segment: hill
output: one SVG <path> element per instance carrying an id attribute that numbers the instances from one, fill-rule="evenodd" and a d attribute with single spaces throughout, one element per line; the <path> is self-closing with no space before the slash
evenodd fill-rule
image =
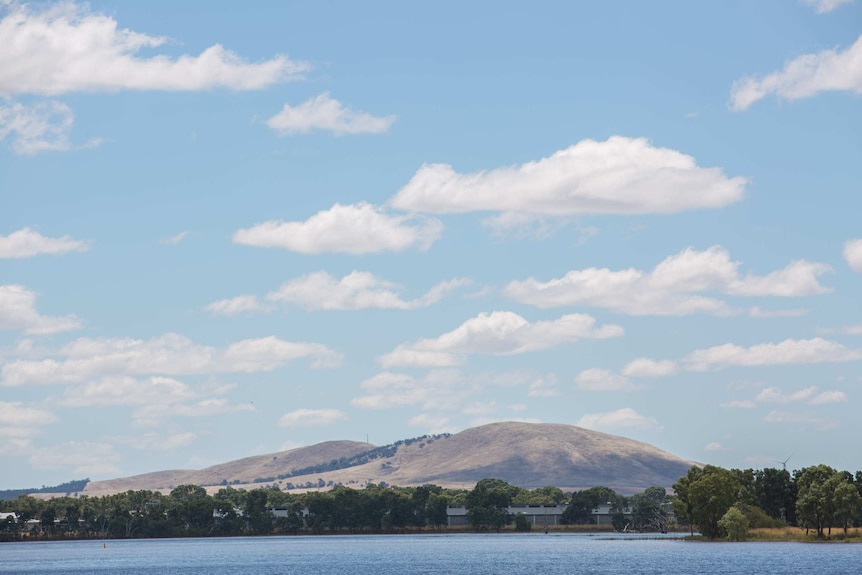
<path id="1" fill-rule="evenodd" d="M 187 483 L 211 486 L 212 492 L 222 485 L 248 488 L 277 485 L 283 489 L 305 489 L 331 486 L 338 483 L 359 487 L 371 482 L 407 486 L 430 483 L 453 488 L 470 488 L 483 477 L 495 477 L 527 489 L 551 485 L 570 490 L 605 485 L 621 493 L 632 493 L 653 485 L 668 487 L 688 470 L 692 463 L 643 442 L 568 425 L 503 422 L 472 428 L 453 435 L 428 436 L 381 447 L 359 442 L 335 441 L 273 454 L 251 457 L 195 471 L 166 471 L 88 484 L 83 493 L 95 495 L 135 489 L 168 491 L 177 485 Z"/>

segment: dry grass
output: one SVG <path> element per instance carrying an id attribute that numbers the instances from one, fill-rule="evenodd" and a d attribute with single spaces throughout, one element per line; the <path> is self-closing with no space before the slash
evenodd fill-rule
<path id="1" fill-rule="evenodd" d="M 795 542 L 845 542 L 862 543 L 862 530 L 855 528 L 849 529 L 846 538 L 842 528 L 833 528 L 831 536 L 826 533 L 822 539 L 816 535 L 816 531 L 810 531 L 807 535 L 804 529 L 793 527 L 786 527 L 782 528 L 768 528 L 752 529 L 749 534 L 749 539 L 753 541 L 776 542 L 786 541 Z"/>

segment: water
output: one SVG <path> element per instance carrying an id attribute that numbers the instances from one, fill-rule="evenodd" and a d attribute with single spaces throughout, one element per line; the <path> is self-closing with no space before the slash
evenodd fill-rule
<path id="1" fill-rule="evenodd" d="M 216 575 L 238 574 L 251 575 L 376 575 L 437 574 L 491 575 L 506 574 L 614 574 L 637 575 L 666 574 L 779 574 L 783 575 L 858 574 L 862 571 L 862 545 L 846 544 L 756 543 L 703 543 L 661 539 L 611 538 L 592 534 L 531 534 L 278 537 L 107 541 L 104 549 L 101 541 L 0 543 L 0 573 L 155 575 L 199 574 Z"/>

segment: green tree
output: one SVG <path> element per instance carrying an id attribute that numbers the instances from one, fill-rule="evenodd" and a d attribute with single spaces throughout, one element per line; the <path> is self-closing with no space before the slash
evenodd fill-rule
<path id="1" fill-rule="evenodd" d="M 702 476 L 688 485 L 688 499 L 691 506 L 692 519 L 703 535 L 712 539 L 720 536 L 721 530 L 719 522 L 726 512 L 736 503 L 739 487 L 736 477 L 733 473 L 723 468 L 708 465 L 703 468 Z"/>
<path id="2" fill-rule="evenodd" d="M 519 532 L 529 532 L 532 528 L 532 524 L 525 514 L 518 512 L 514 517 L 514 522 L 515 530 Z"/>
<path id="3" fill-rule="evenodd" d="M 804 470 L 797 480 L 798 494 L 796 505 L 797 516 L 806 530 L 815 529 L 818 537 L 822 537 L 826 528 L 831 529 L 832 522 L 835 511 L 835 490 L 843 480 L 843 476 L 831 467 L 821 464 Z"/>
<path id="4" fill-rule="evenodd" d="M 618 509 L 621 511 L 625 506 L 624 499 L 613 490 L 603 486 L 598 486 L 573 493 L 569 504 L 561 516 L 561 523 L 566 524 L 591 524 L 595 522 L 593 510 L 604 504 L 610 504 L 612 513 Z"/>
<path id="5" fill-rule="evenodd" d="M 479 481 L 472 491 L 468 494 L 466 503 L 468 523 L 478 530 L 483 530 L 491 528 L 498 530 L 504 526 L 509 520 L 508 508 L 519 489 L 499 479 L 486 478 Z"/>
<path id="6" fill-rule="evenodd" d="M 862 498 L 853 484 L 844 480 L 839 483 L 835 489 L 835 504 L 834 521 L 843 526 L 844 535 L 846 537 L 849 525 L 862 509 Z"/>
<path id="7" fill-rule="evenodd" d="M 737 507 L 733 506 L 725 513 L 719 521 L 719 527 L 727 534 L 727 538 L 732 541 L 745 541 L 748 536 L 748 520 L 744 513 Z"/>
<path id="8" fill-rule="evenodd" d="M 651 530 L 663 532 L 667 532 L 668 526 L 667 497 L 666 490 L 661 487 L 654 486 L 648 488 L 642 493 L 636 494 L 630 498 L 630 503 L 632 511 L 632 518 L 635 528 L 639 530 Z"/>
<path id="9" fill-rule="evenodd" d="M 702 477 L 704 469 L 693 465 L 688 471 L 686 475 L 677 480 L 673 485 L 675 495 L 673 499 L 673 509 L 678 521 L 682 522 L 689 525 L 692 536 L 695 522 L 694 519 L 692 502 L 690 498 L 690 487 L 692 483 Z"/>

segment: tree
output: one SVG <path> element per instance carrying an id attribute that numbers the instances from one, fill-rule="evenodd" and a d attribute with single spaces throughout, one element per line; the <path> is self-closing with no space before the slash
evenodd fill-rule
<path id="1" fill-rule="evenodd" d="M 732 541 L 745 541 L 748 536 L 748 520 L 744 513 L 737 507 L 733 506 L 725 513 L 719 521 L 719 527 L 727 534 L 727 538 Z"/>
<path id="2" fill-rule="evenodd" d="M 736 478 L 733 473 L 723 468 L 708 465 L 703 468 L 702 476 L 688 485 L 688 497 L 693 521 L 698 525 L 700 531 L 703 535 L 712 539 L 721 535 L 721 529 L 719 522 L 726 512 L 736 503 L 739 486 Z"/>
<path id="3" fill-rule="evenodd" d="M 703 469 L 693 465 L 688 471 L 686 475 L 682 477 L 673 484 L 675 495 L 673 499 L 673 508 L 677 519 L 689 525 L 691 534 L 693 535 L 694 525 L 693 508 L 690 496 L 690 488 L 692 483 L 702 477 L 703 473 Z"/>
<path id="4" fill-rule="evenodd" d="M 479 481 L 474 488 L 468 495 L 466 503 L 468 523 L 478 530 L 483 530 L 491 528 L 498 530 L 504 526 L 509 520 L 508 508 L 519 488 L 498 479 L 487 478 Z"/>
<path id="5" fill-rule="evenodd" d="M 862 508 L 862 498 L 857 490 L 856 486 L 844 480 L 835 488 L 835 512 L 834 519 L 843 526 L 844 535 L 847 536 L 848 528 L 853 518 L 857 516 Z"/>
<path id="6" fill-rule="evenodd" d="M 795 504 L 797 495 L 795 483 L 786 469 L 766 468 L 755 472 L 755 488 L 758 506 L 768 515 L 776 519 L 781 519 L 794 525 L 796 521 Z"/>
<path id="7" fill-rule="evenodd" d="M 843 476 L 831 467 L 822 464 L 805 469 L 797 480 L 798 494 L 796 505 L 797 516 L 805 527 L 807 533 L 809 529 L 815 529 L 819 538 L 823 536 L 825 527 L 831 528 L 835 507 L 835 490 L 840 483 L 844 481 Z"/>
<path id="8" fill-rule="evenodd" d="M 667 532 L 668 515 L 666 507 L 667 499 L 666 489 L 660 487 L 654 486 L 646 489 L 643 493 L 637 494 L 631 497 L 630 502 L 632 510 L 632 518 L 635 528 L 639 530 L 653 530 L 663 532 Z"/>
<path id="9" fill-rule="evenodd" d="M 529 519 L 524 514 L 519 512 L 514 517 L 514 522 L 515 530 L 519 532 L 528 532 L 532 529 L 532 525 Z"/>
<path id="10" fill-rule="evenodd" d="M 617 510 L 621 511 L 625 506 L 625 499 L 608 487 L 598 486 L 573 493 L 569 504 L 561 516 L 561 523 L 566 524 L 594 524 L 594 510 L 603 504 L 610 504 L 612 513 Z"/>

